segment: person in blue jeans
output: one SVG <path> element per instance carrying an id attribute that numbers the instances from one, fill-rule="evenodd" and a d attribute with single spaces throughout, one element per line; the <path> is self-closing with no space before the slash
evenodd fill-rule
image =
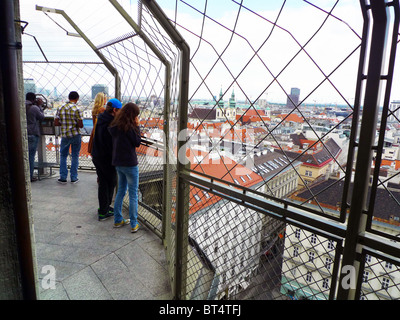
<path id="1" fill-rule="evenodd" d="M 138 160 L 136 152 L 136 148 L 140 146 L 141 140 L 138 117 L 140 112 L 139 107 L 133 103 L 128 103 L 121 108 L 108 129 L 112 138 L 112 164 L 116 169 L 118 177 L 118 187 L 114 205 L 114 227 L 116 228 L 130 224 L 132 233 L 139 231 L 139 224 L 137 220 L 138 212 L 138 198 L 139 176 Z M 122 215 L 122 203 L 127 190 L 129 193 L 129 219 L 124 219 Z"/>
<path id="2" fill-rule="evenodd" d="M 34 168 L 34 162 L 40 136 L 40 123 L 44 118 L 44 109 L 42 106 L 43 102 L 39 99 L 36 99 L 36 94 L 29 91 L 26 95 L 26 100 L 25 104 L 26 108 L 27 130 L 28 140 L 29 162 L 30 170 L 30 178 L 31 182 L 37 181 L 37 178 L 33 176 Z"/>
<path id="3" fill-rule="evenodd" d="M 79 155 L 81 147 L 81 135 L 76 135 L 72 137 L 64 137 L 61 139 L 60 150 L 60 177 L 58 182 L 62 184 L 66 184 L 67 182 L 68 171 L 67 164 L 67 158 L 69 154 L 69 149 L 71 149 L 71 160 L 70 175 L 71 183 L 75 183 L 79 182 L 78 173 L 79 159 Z"/>
<path id="4" fill-rule="evenodd" d="M 78 177 L 79 155 L 81 147 L 81 139 L 80 128 L 83 128 L 83 122 L 81 112 L 77 105 L 79 98 L 79 94 L 75 91 L 69 92 L 69 101 L 57 109 L 54 125 L 61 127 L 60 161 L 60 177 L 57 181 L 62 184 L 66 184 L 67 182 L 68 171 L 67 166 L 67 159 L 69 152 L 70 147 L 71 149 L 71 162 L 70 173 L 71 183 L 76 183 L 79 181 Z"/>

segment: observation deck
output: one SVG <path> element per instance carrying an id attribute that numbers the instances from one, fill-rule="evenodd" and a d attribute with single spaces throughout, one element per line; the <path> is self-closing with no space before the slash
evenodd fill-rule
<path id="1" fill-rule="evenodd" d="M 137 233 L 132 234 L 129 227 L 113 228 L 113 218 L 103 221 L 97 221 L 97 174 L 93 171 L 79 170 L 79 183 L 63 185 L 57 183 L 58 176 L 57 169 L 53 169 L 57 173 L 32 184 L 32 206 L 37 264 L 39 299 L 48 300 L 142 300 L 172 299 L 171 290 L 166 264 L 165 252 L 161 240 L 143 224 Z M 50 284 L 47 280 L 48 269 L 41 269 L 45 266 L 52 266 L 56 269 L 55 280 L 55 289 L 49 288 Z M 125 216 L 129 214 L 124 210 Z"/>

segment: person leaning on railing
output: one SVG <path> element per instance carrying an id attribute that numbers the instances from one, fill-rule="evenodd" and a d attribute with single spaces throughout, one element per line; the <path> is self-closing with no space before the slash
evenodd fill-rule
<path id="1" fill-rule="evenodd" d="M 117 175 L 115 167 L 112 164 L 112 138 L 108 130 L 108 128 L 114 118 L 118 113 L 122 106 L 121 102 L 117 99 L 113 98 L 108 101 L 105 112 L 99 114 L 97 120 L 96 129 L 93 140 L 92 157 L 93 164 L 95 165 L 98 178 L 98 200 L 99 204 L 98 213 L 98 220 L 102 221 L 114 215 L 114 210 L 111 206 L 117 179 Z"/>
<path id="2" fill-rule="evenodd" d="M 81 147 L 81 135 L 79 129 L 83 127 L 83 121 L 81 112 L 76 105 L 79 99 L 79 94 L 75 91 L 69 92 L 69 101 L 57 109 L 55 117 L 54 125 L 61 127 L 60 163 L 60 177 L 57 181 L 62 184 L 67 184 L 68 169 L 67 166 L 67 157 L 69 153 L 69 149 L 71 146 L 71 164 L 70 173 L 71 183 L 76 183 L 79 181 L 78 177 L 79 155 Z"/>
<path id="3" fill-rule="evenodd" d="M 138 213 L 138 197 L 139 175 L 138 159 L 136 152 L 136 148 L 140 146 L 141 140 L 138 115 L 140 111 L 138 106 L 133 103 L 126 103 L 118 113 L 108 129 L 112 137 L 113 148 L 112 159 L 112 163 L 116 168 L 118 176 L 118 187 L 114 205 L 114 227 L 121 227 L 130 223 L 131 227 L 131 232 L 138 232 L 139 226 L 137 219 Z M 124 219 L 121 214 L 122 208 L 122 204 L 127 188 L 129 191 L 129 215 L 130 219 Z"/>

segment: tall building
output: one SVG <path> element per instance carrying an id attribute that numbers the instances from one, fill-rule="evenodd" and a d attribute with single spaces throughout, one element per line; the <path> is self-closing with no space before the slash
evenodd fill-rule
<path id="1" fill-rule="evenodd" d="M 189 231 L 190 238 L 196 242 L 214 271 L 212 282 L 213 288 L 210 292 L 208 299 L 223 299 L 236 294 L 248 286 L 248 279 L 251 273 L 256 271 L 258 265 L 260 248 L 258 244 L 261 242 L 263 223 L 263 215 L 255 211 L 240 205 L 234 205 L 229 201 L 222 199 L 203 190 L 192 187 L 189 206 L 190 210 Z M 213 163 L 201 165 L 201 170 L 215 177 L 222 177 L 227 169 L 230 174 L 229 181 L 244 187 L 255 188 L 262 182 L 261 176 L 246 167 L 239 164 L 232 160 L 222 156 L 219 164 Z M 200 170 L 196 165 L 192 164 L 193 170 Z"/>
<path id="2" fill-rule="evenodd" d="M 300 93 L 300 89 L 296 88 L 291 88 L 291 92 L 287 99 L 287 104 L 285 105 L 289 108 L 293 108 L 297 106 L 299 102 Z"/>
<path id="3" fill-rule="evenodd" d="M 102 84 L 96 84 L 92 86 L 92 99 L 94 99 L 99 92 L 104 92 L 108 97 L 108 87 L 106 85 Z"/>
<path id="4" fill-rule="evenodd" d="M 36 85 L 34 79 L 29 78 L 25 78 L 27 79 L 24 79 L 24 96 L 29 92 L 37 93 L 36 92 Z"/>
<path id="5" fill-rule="evenodd" d="M 334 284 L 332 282 L 334 274 L 334 261 L 337 257 L 336 242 L 297 226 L 287 224 L 286 229 L 282 267 L 281 292 L 289 296 L 293 299 L 304 299 L 325 300 L 329 298 L 330 289 Z M 362 278 L 360 300 L 391 300 L 400 298 L 400 268 L 389 260 L 366 254 Z M 400 198 L 400 193 L 397 188 L 392 188 L 390 194 L 385 192 L 383 188 L 378 188 L 376 203 L 380 203 L 375 210 L 372 222 L 373 228 L 380 232 L 395 235 L 399 234 L 400 224 L 400 215 L 397 202 Z M 344 182 L 336 182 L 332 178 L 313 185 L 296 195 L 297 200 L 301 202 L 308 201 L 310 206 L 317 206 L 316 201 L 318 201 L 318 206 L 323 206 L 325 211 L 335 216 L 339 215 L 341 197 L 344 186 Z M 310 200 L 311 195 L 317 195 L 313 205 Z M 392 187 L 398 185 L 393 183 Z M 331 186 L 328 190 L 327 186 Z"/>
<path id="6" fill-rule="evenodd" d="M 55 86 L 52 93 L 53 97 L 53 99 L 58 99 L 59 98 L 58 94 L 57 89 Z"/>

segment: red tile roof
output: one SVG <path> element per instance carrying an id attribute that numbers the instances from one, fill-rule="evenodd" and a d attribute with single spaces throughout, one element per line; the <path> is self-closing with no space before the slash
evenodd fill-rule
<path id="1" fill-rule="evenodd" d="M 285 119 L 284 121 L 290 122 L 303 123 L 304 121 L 304 119 L 298 115 L 294 113 L 290 113 L 292 114 L 281 114 L 276 116 L 281 119 Z"/>

